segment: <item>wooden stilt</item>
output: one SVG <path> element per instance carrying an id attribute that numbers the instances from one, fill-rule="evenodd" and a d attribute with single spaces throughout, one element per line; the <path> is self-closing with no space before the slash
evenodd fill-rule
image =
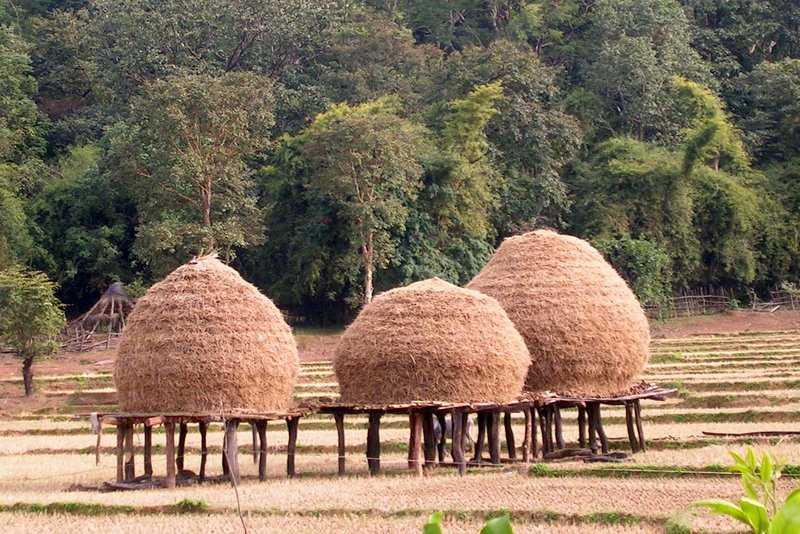
<path id="1" fill-rule="evenodd" d="M 560 449 L 565 449 L 565 443 L 563 433 L 562 418 L 560 408 L 556 407 L 555 406 L 554 413 L 555 438 L 556 446 Z"/>
<path id="2" fill-rule="evenodd" d="M 639 448 L 642 452 L 646 452 L 646 446 L 644 434 L 643 430 L 643 426 L 641 414 L 640 400 L 634 400 L 634 410 L 637 430 L 639 438 Z"/>
<path id="3" fill-rule="evenodd" d="M 578 443 L 580 448 L 586 448 L 586 411 L 585 407 L 579 406 L 578 409 L 578 426 L 579 434 Z"/>
<path id="4" fill-rule="evenodd" d="M 341 477 L 345 474 L 346 466 L 345 461 L 346 463 L 345 452 L 346 452 L 345 445 L 344 418 L 344 414 L 335 412 L 334 417 L 338 438 L 338 445 L 337 449 L 338 457 L 338 473 Z"/>
<path id="5" fill-rule="evenodd" d="M 424 450 L 425 468 L 430 469 L 436 464 L 437 444 L 434 430 L 433 417 L 433 412 L 425 412 L 419 415 L 420 423 L 422 427 Z M 442 428 L 442 432 L 444 432 L 445 428 Z"/>
<path id="6" fill-rule="evenodd" d="M 257 428 L 257 424 L 254 422 L 250 422 L 251 429 L 252 445 L 252 455 L 253 463 L 257 464 L 259 460 L 259 437 Z"/>
<path id="7" fill-rule="evenodd" d="M 461 434 L 462 440 L 462 450 L 464 454 L 466 462 L 466 453 L 468 446 L 469 439 L 468 433 L 469 417 L 469 413 L 465 411 L 461 414 L 462 420 Z"/>
<path id="8" fill-rule="evenodd" d="M 446 437 L 446 416 L 442 413 L 437 413 L 436 416 L 438 420 L 441 431 L 441 435 L 439 440 L 437 444 L 438 455 L 438 459 L 440 463 L 444 462 L 445 451 L 447 435 Z"/>
<path id="9" fill-rule="evenodd" d="M 454 462 L 458 465 L 458 470 L 460 475 L 464 475 L 466 472 L 466 463 L 463 448 L 463 420 L 461 412 L 457 410 L 452 410 L 451 414 L 452 420 L 451 454 Z"/>
<path id="10" fill-rule="evenodd" d="M 143 452 L 144 472 L 147 477 L 151 478 L 153 473 L 152 464 L 152 427 L 148 425 L 144 425 L 144 450 Z"/>
<path id="11" fill-rule="evenodd" d="M 295 468 L 295 460 L 297 439 L 298 433 L 299 419 L 295 417 L 286 419 L 288 433 L 287 456 L 287 477 L 294 477 L 296 473 Z"/>
<path id="12" fill-rule="evenodd" d="M 178 442 L 177 455 L 176 459 L 177 469 L 179 473 L 184 470 L 184 465 L 185 447 L 186 439 L 188 431 L 188 424 L 182 421 L 179 425 L 179 437 Z"/>
<path id="13" fill-rule="evenodd" d="M 116 482 L 124 482 L 124 450 L 125 432 L 126 428 L 122 424 L 118 424 L 116 430 L 117 437 L 116 452 Z"/>
<path id="14" fill-rule="evenodd" d="M 513 432 L 512 419 L 511 412 L 507 411 L 504 414 L 504 423 L 506 442 L 507 450 L 509 459 L 514 460 L 516 459 L 516 450 L 515 437 Z"/>
<path id="15" fill-rule="evenodd" d="M 175 444 L 175 438 L 174 434 L 175 426 L 174 422 L 165 422 L 164 427 L 165 427 L 166 443 L 165 449 L 166 459 L 166 469 L 165 488 L 174 488 L 176 484 Z"/>
<path id="16" fill-rule="evenodd" d="M 132 424 L 127 424 L 125 431 L 125 481 L 132 481 L 136 477 L 135 472 L 135 462 L 133 442 L 133 438 L 134 428 Z"/>
<path id="17" fill-rule="evenodd" d="M 500 449 L 499 426 L 499 412 L 491 411 L 493 412 L 489 412 L 489 424 L 488 441 L 491 464 L 500 464 Z"/>
<path id="18" fill-rule="evenodd" d="M 538 413 L 540 432 L 541 430 L 542 452 L 543 456 L 548 453 L 551 452 L 548 446 L 547 432 L 546 413 L 546 407 L 541 407 L 537 409 Z"/>
<path id="19" fill-rule="evenodd" d="M 420 450 L 422 447 L 424 428 L 423 414 L 416 412 L 411 412 L 409 416 L 410 436 L 409 440 L 408 463 L 409 469 L 414 471 L 421 476 L 423 475 L 423 468 L 420 456 Z M 427 449 L 427 442 L 424 447 Z"/>
<path id="20" fill-rule="evenodd" d="M 552 405 L 545 407 L 545 419 L 546 439 L 548 450 L 551 452 L 555 450 L 555 445 L 553 433 L 553 419 L 554 409 Z"/>
<path id="21" fill-rule="evenodd" d="M 207 423 L 202 421 L 199 424 L 199 430 L 201 438 L 201 463 L 199 477 L 199 479 L 202 483 L 205 479 L 206 473 L 206 466 L 208 453 L 207 444 Z"/>
<path id="22" fill-rule="evenodd" d="M 478 427 L 478 432 L 477 439 L 475 443 L 475 448 L 472 460 L 473 463 L 478 463 L 482 462 L 483 448 L 486 437 L 487 423 L 487 414 L 482 412 L 477 413 Z"/>
<path id="23" fill-rule="evenodd" d="M 230 472 L 228 459 L 225 453 L 227 444 L 227 433 L 223 431 L 223 435 L 222 450 L 223 452 L 221 460 L 222 460 L 222 471 L 224 477 L 228 477 Z"/>
<path id="24" fill-rule="evenodd" d="M 596 429 L 596 417 L 595 413 L 594 404 L 587 404 L 588 426 L 588 444 L 592 454 L 597 454 Z"/>
<path id="25" fill-rule="evenodd" d="M 237 434 L 239 422 L 238 420 L 229 420 L 225 422 L 225 443 L 223 455 L 226 459 L 228 466 L 230 479 L 237 485 L 240 483 L 240 473 L 238 459 L 238 438 Z"/>
<path id="26" fill-rule="evenodd" d="M 527 465 L 530 461 L 530 456 L 532 436 L 531 413 L 530 407 L 523 410 L 524 416 L 524 435 L 522 455 L 523 462 Z"/>
<path id="27" fill-rule="evenodd" d="M 629 401 L 625 403 L 626 424 L 628 437 L 632 453 L 638 453 L 638 439 L 636 435 L 635 428 L 633 409 L 633 404 Z"/>
<path id="28" fill-rule="evenodd" d="M 367 440 L 367 456 L 369 471 L 371 475 L 377 475 L 380 471 L 380 421 L 382 414 L 378 412 L 369 412 L 369 418 Z"/>
<path id="29" fill-rule="evenodd" d="M 598 436 L 599 440 L 600 440 L 601 450 L 603 454 L 607 454 L 609 451 L 609 446 L 608 441 L 602 422 L 601 412 L 601 408 L 600 403 L 596 403 L 595 408 L 596 415 L 595 416 L 595 423 Z"/>
<path id="30" fill-rule="evenodd" d="M 267 454 L 267 421 L 260 421 L 255 423 L 255 427 L 258 439 L 258 460 L 259 480 L 262 481 L 266 480 Z"/>
<path id="31" fill-rule="evenodd" d="M 531 455 L 531 459 L 535 459 L 538 455 L 537 431 L 536 414 L 536 409 L 529 407 L 528 411 L 530 414 L 530 421 L 531 443 L 530 451 Z"/>

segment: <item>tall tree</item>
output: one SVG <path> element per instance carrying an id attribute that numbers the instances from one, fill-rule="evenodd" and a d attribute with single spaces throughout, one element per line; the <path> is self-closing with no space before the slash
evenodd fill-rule
<path id="1" fill-rule="evenodd" d="M 114 129 L 110 157 L 105 164 L 116 171 L 135 197 L 140 220 L 135 248 L 137 257 L 159 273 L 184 260 L 187 255 L 216 249 L 230 259 L 235 248 L 260 243 L 263 237 L 252 177 L 247 160 L 268 146 L 270 129 L 273 123 L 271 83 L 263 77 L 246 73 L 230 73 L 223 76 L 189 75 L 159 80 L 148 85 L 143 96 L 134 100 L 128 120 Z"/>

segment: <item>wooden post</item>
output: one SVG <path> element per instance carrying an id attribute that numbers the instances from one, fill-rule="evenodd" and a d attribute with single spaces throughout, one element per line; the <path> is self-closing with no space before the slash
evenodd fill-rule
<path id="1" fill-rule="evenodd" d="M 537 429 L 536 416 L 536 409 L 528 406 L 528 410 L 530 414 L 531 432 L 531 446 L 530 448 L 531 458 L 534 459 L 538 456 Z"/>
<path id="2" fill-rule="evenodd" d="M 437 412 L 436 416 L 438 420 L 441 431 L 441 435 L 438 444 L 437 442 L 438 459 L 440 463 L 444 462 L 446 442 L 447 437 L 446 432 L 446 418 L 444 413 Z"/>
<path id="3" fill-rule="evenodd" d="M 626 424 L 628 437 L 632 453 L 638 452 L 638 439 L 635 432 L 635 427 L 633 410 L 633 406 L 631 401 L 625 401 Z"/>
<path id="4" fill-rule="evenodd" d="M 201 463 L 199 477 L 199 479 L 202 483 L 205 479 L 206 473 L 206 466 L 208 453 L 207 444 L 207 424 L 204 420 L 199 423 L 199 430 L 201 437 Z"/>
<path id="5" fill-rule="evenodd" d="M 223 455 L 226 459 L 229 472 L 229 476 L 232 482 L 237 485 L 240 483 L 240 473 L 238 461 L 238 438 L 237 433 L 239 424 L 239 420 L 227 420 L 225 423 L 225 441 L 223 451 Z"/>
<path id="6" fill-rule="evenodd" d="M 594 407 L 594 403 L 587 403 L 588 427 L 588 435 L 589 447 L 592 453 L 593 454 L 597 454 L 596 431 L 596 415 Z"/>
<path id="7" fill-rule="evenodd" d="M 148 478 L 152 478 L 153 471 L 152 466 L 152 427 L 146 424 L 144 427 L 144 473 Z"/>
<path id="8" fill-rule="evenodd" d="M 524 415 L 524 435 L 522 456 L 523 462 L 527 465 L 530 461 L 530 454 L 532 437 L 531 412 L 530 408 L 526 407 L 523 411 Z"/>
<path id="9" fill-rule="evenodd" d="M 482 412 L 478 412 L 477 416 L 478 424 L 478 432 L 472 463 L 481 463 L 482 461 L 483 449 L 486 436 L 487 420 L 486 414 Z"/>
<path id="10" fill-rule="evenodd" d="M 489 444 L 490 459 L 492 464 L 500 464 L 500 449 L 499 426 L 499 412 L 493 411 L 488 413 L 489 418 L 488 446 Z"/>
<path id="11" fill-rule="evenodd" d="M 367 437 L 367 456 L 369 471 L 371 475 L 377 475 L 380 471 L 380 420 L 383 413 L 377 412 L 370 412 Z"/>
<path id="12" fill-rule="evenodd" d="M 608 440 L 602 424 L 601 411 L 601 407 L 600 403 L 595 403 L 595 410 L 596 414 L 595 419 L 595 424 L 601 447 L 602 454 L 607 454 L 609 450 Z"/>
<path id="13" fill-rule="evenodd" d="M 258 460 L 259 480 L 262 481 L 266 480 L 267 444 L 267 427 L 268 423 L 265 419 L 264 421 L 257 421 L 255 428 L 257 433 L 259 446 L 258 447 Z"/>
<path id="14" fill-rule="evenodd" d="M 555 445 L 553 433 L 553 415 L 556 408 L 553 404 L 545 408 L 545 418 L 546 438 L 548 450 L 551 452 L 555 450 Z"/>
<path id="15" fill-rule="evenodd" d="M 555 435 L 556 444 L 559 449 L 565 449 L 565 443 L 563 435 L 562 417 L 560 408 L 556 407 L 554 411 Z"/>
<path id="16" fill-rule="evenodd" d="M 641 414 L 640 400 L 636 399 L 634 402 L 634 408 L 636 423 L 639 439 L 639 448 L 642 452 L 646 452 L 646 447 Z"/>
<path id="17" fill-rule="evenodd" d="M 337 431 L 338 441 L 337 454 L 338 452 L 338 474 L 342 477 L 345 473 L 345 463 L 346 459 L 344 423 L 344 414 L 340 413 L 334 413 L 334 418 Z"/>
<path id="18" fill-rule="evenodd" d="M 540 430 L 541 434 L 542 448 L 542 452 L 543 456 L 548 453 L 551 452 L 548 447 L 547 431 L 546 422 L 546 414 L 547 406 L 543 407 L 540 407 L 537 409 L 538 413 Z"/>
<path id="19" fill-rule="evenodd" d="M 423 415 L 417 412 L 409 412 L 410 435 L 409 440 L 408 463 L 409 469 L 415 471 L 419 476 L 423 476 L 423 468 L 420 459 L 420 449 L 422 445 L 421 441 L 424 430 Z M 427 455 L 427 442 L 425 445 Z M 427 457 L 426 464 L 427 466 Z"/>
<path id="20" fill-rule="evenodd" d="M 463 448 L 463 420 L 461 412 L 455 409 L 451 411 L 452 425 L 451 453 L 453 460 L 458 466 L 459 475 L 464 475 L 466 472 L 466 463 Z"/>
<path id="21" fill-rule="evenodd" d="M 175 438 L 174 434 L 175 426 L 174 422 L 164 422 L 166 441 L 165 451 L 166 457 L 166 469 L 165 488 L 174 488 L 176 484 L 175 446 Z"/>
<path id="22" fill-rule="evenodd" d="M 418 414 L 420 419 L 420 423 L 422 426 L 424 449 L 425 469 L 430 469 L 434 466 L 436 461 L 437 447 L 433 421 L 433 413 L 426 410 L 423 414 Z M 445 433 L 445 427 L 440 430 Z"/>
<path id="23" fill-rule="evenodd" d="M 295 464 L 296 446 L 298 433 L 299 419 L 300 418 L 294 417 L 286 419 L 288 433 L 287 456 L 287 477 L 294 477 L 296 473 L 295 468 Z"/>
<path id="24" fill-rule="evenodd" d="M 253 463 L 256 464 L 259 462 L 260 451 L 259 442 L 259 436 L 257 426 L 255 422 L 251 420 L 250 424 L 251 428 L 252 440 L 252 455 Z"/>
<path id="25" fill-rule="evenodd" d="M 124 478 L 124 449 L 125 433 L 126 427 L 121 422 L 117 422 L 116 435 L 117 433 L 116 456 L 116 478 L 117 482 L 123 482 Z"/>
<path id="26" fill-rule="evenodd" d="M 188 431 L 188 424 L 182 421 L 179 425 L 179 436 L 177 454 L 176 462 L 177 466 L 178 473 L 184 470 L 184 465 L 185 447 L 186 439 Z"/>
<path id="27" fill-rule="evenodd" d="M 135 478 L 135 462 L 133 442 L 133 438 L 134 428 L 132 423 L 129 423 L 125 429 L 125 444 L 124 442 L 125 450 L 125 481 L 133 481 Z"/>
<path id="28" fill-rule="evenodd" d="M 579 448 L 586 448 L 586 408 L 578 405 L 578 412 Z"/>
<path id="29" fill-rule="evenodd" d="M 115 307 L 115 298 L 112 298 L 111 303 L 111 307 L 109 323 L 107 327 L 108 328 L 106 344 L 106 349 L 110 348 L 110 342 L 111 340 L 113 327 L 115 323 L 114 317 Z"/>
<path id="30" fill-rule="evenodd" d="M 510 411 L 506 411 L 504 414 L 504 422 L 506 442 L 509 460 L 516 460 L 516 450 L 515 437 L 513 431 L 512 420 L 512 416 Z"/>
<path id="31" fill-rule="evenodd" d="M 223 450 L 222 459 L 222 466 L 223 476 L 225 477 L 229 476 L 230 469 L 229 468 L 229 463 L 227 457 L 225 453 L 227 444 L 227 433 L 223 427 L 223 433 L 222 452 Z"/>

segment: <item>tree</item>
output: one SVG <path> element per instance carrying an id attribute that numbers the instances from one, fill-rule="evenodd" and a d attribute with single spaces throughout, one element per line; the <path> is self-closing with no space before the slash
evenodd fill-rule
<path id="1" fill-rule="evenodd" d="M 339 104 L 317 116 L 314 121 L 297 139 L 300 154 L 306 163 L 309 174 L 309 186 L 335 201 L 351 227 L 353 247 L 358 250 L 363 274 L 363 303 L 369 303 L 373 295 L 373 274 L 376 266 L 384 266 L 391 256 L 394 248 L 390 234 L 393 228 L 402 227 L 407 217 L 407 202 L 414 199 L 419 191 L 422 172 L 418 152 L 423 148 L 423 133 L 419 127 L 400 117 L 389 100 L 381 100 L 354 106 Z"/>
<path id="2" fill-rule="evenodd" d="M 57 338 L 64 326 L 65 319 L 61 303 L 55 298 L 55 285 L 42 273 L 13 267 L 0 272 L 0 340 L 11 347 L 23 361 L 22 372 L 26 396 L 33 394 L 33 380 L 32 365 L 36 358 L 54 353 L 60 347 Z"/>
<path id="3" fill-rule="evenodd" d="M 260 243 L 263 238 L 261 219 L 248 160 L 269 146 L 269 132 L 273 124 L 271 83 L 263 77 L 247 73 L 230 73 L 223 76 L 189 75 L 164 79 L 149 84 L 143 95 L 134 101 L 127 121 L 117 126 L 112 135 L 111 155 L 104 165 L 120 175 L 123 183 L 133 193 L 140 218 L 135 247 L 136 256 L 156 272 L 163 272 L 185 260 L 188 255 L 217 249 L 227 258 L 232 258 L 235 248 Z"/>

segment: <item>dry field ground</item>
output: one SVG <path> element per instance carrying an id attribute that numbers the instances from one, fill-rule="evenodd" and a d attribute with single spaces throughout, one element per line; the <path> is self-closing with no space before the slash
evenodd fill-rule
<path id="1" fill-rule="evenodd" d="M 317 415 L 300 421 L 296 480 L 284 479 L 286 428 L 274 422 L 269 429 L 269 482 L 259 483 L 249 454 L 250 430 L 243 426 L 239 438 L 244 479 L 239 489 L 239 504 L 250 532 L 342 533 L 347 532 L 418 532 L 430 511 L 444 510 L 447 533 L 477 532 L 485 516 L 500 510 L 511 511 L 517 532 L 598 533 L 664 533 L 671 519 L 693 524 L 695 531 L 736 532 L 734 525 L 705 515 L 687 516 L 686 509 L 690 502 L 703 497 L 738 497 L 738 480 L 722 472 L 727 449 L 741 449 L 748 443 L 773 453 L 790 465 L 790 475 L 800 475 L 800 438 L 726 438 L 705 436 L 703 432 L 750 432 L 760 430 L 800 430 L 800 323 L 795 315 L 785 315 L 781 324 L 773 313 L 770 318 L 734 316 L 740 332 L 719 318 L 663 325 L 657 333 L 646 378 L 678 388 L 680 395 L 663 403 L 649 402 L 643 406 L 649 449 L 623 464 L 601 465 L 572 462 L 471 470 L 464 478 L 443 467 L 423 478 L 412 477 L 405 468 L 407 422 L 403 417 L 385 416 L 382 431 L 384 475 L 368 478 L 363 452 L 367 429 L 365 418 L 347 418 L 348 478 L 336 478 L 336 435 L 331 417 Z M 103 493 L 92 489 L 115 477 L 112 428 L 102 434 L 99 465 L 95 465 L 94 440 L 84 413 L 114 409 L 115 396 L 111 374 L 114 350 L 59 357 L 37 367 L 37 396 L 31 400 L 20 399 L 16 364 L 0 363 L 0 532 L 14 532 L 241 532 L 236 496 L 230 485 L 212 484 L 167 490 Z M 300 334 L 303 361 L 298 397 L 335 396 L 338 388 L 328 359 L 336 336 Z M 604 407 L 604 420 L 614 448 L 625 450 L 624 410 Z M 198 471 L 199 438 L 193 428 L 187 441 L 187 469 Z M 208 436 L 212 450 L 211 474 L 219 473 L 218 452 L 223 433 L 214 427 Z M 567 440 L 577 439 L 573 412 L 565 412 Z M 782 491 L 800 484 L 798 478 L 786 477 Z M 155 472 L 165 471 L 161 456 L 155 455 Z M 163 432 L 154 433 L 155 446 L 164 445 Z"/>

